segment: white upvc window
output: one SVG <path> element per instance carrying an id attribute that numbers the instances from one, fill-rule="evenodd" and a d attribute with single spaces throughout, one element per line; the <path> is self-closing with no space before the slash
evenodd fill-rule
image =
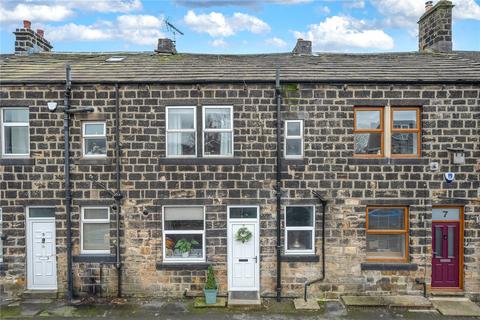
<path id="1" fill-rule="evenodd" d="M 83 157 L 106 157 L 107 153 L 106 122 L 84 122 L 82 130 L 83 134 Z"/>
<path id="2" fill-rule="evenodd" d="M 203 206 L 163 206 L 163 262 L 187 263 L 194 262 L 205 262 L 205 214 Z"/>
<path id="3" fill-rule="evenodd" d="M 204 157 L 233 157 L 233 148 L 234 144 L 233 131 L 233 106 L 203 106 L 203 153 Z"/>
<path id="4" fill-rule="evenodd" d="M 304 149 L 303 126 L 303 120 L 286 120 L 285 123 L 284 146 L 285 146 L 284 150 L 284 154 L 285 158 L 303 158 Z"/>
<path id="5" fill-rule="evenodd" d="M 81 254 L 110 254 L 110 207 L 83 207 L 81 211 Z"/>
<path id="6" fill-rule="evenodd" d="M 1 138 L 1 156 L 7 158 L 26 158 L 30 156 L 29 121 L 29 112 L 28 108 L 0 108 Z"/>
<path id="7" fill-rule="evenodd" d="M 315 206 L 301 206 L 293 205 L 285 207 L 285 254 L 315 254 Z"/>
<path id="8" fill-rule="evenodd" d="M 196 157 L 196 108 L 191 106 L 172 106 L 170 107 L 166 107 L 166 157 Z"/>

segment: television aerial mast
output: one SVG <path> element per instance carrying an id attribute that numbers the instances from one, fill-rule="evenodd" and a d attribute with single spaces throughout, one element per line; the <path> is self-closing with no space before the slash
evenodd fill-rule
<path id="1" fill-rule="evenodd" d="M 165 27 L 167 31 L 172 33 L 173 35 L 173 41 L 176 42 L 176 34 L 184 35 L 185 34 L 181 31 L 171 23 L 170 23 L 168 18 L 166 18 L 164 24 L 165 22 Z"/>

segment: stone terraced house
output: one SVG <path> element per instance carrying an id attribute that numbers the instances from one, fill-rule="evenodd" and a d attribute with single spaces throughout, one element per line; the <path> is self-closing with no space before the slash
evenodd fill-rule
<path id="1" fill-rule="evenodd" d="M 28 291 L 50 291 L 61 296 L 92 294 L 103 296 L 176 296 L 201 294 L 208 265 L 214 266 L 220 293 L 242 298 L 302 296 L 307 282 L 309 295 L 333 297 L 343 294 L 419 294 L 437 291 L 459 292 L 480 301 L 480 52 L 452 51 L 451 19 L 453 7 L 449 1 L 441 0 L 419 19 L 419 52 L 374 54 L 312 54 L 310 41 L 299 40 L 292 54 L 218 55 L 176 53 L 173 41 L 160 39 L 157 51 L 138 53 L 53 53 L 41 30 L 32 31 L 28 22 L 16 32 L 16 53 L 0 56 L 0 123 L 1 127 L 0 200 L 2 234 L 0 294 L 15 295 Z M 69 133 L 67 154 L 64 133 Z"/>

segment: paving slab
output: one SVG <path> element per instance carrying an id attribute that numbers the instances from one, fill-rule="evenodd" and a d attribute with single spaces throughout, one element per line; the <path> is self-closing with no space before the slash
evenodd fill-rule
<path id="1" fill-rule="evenodd" d="M 470 301 L 459 300 L 457 299 L 453 300 L 441 299 L 432 299 L 433 306 L 444 316 L 452 316 L 475 317 L 480 317 L 480 307 L 474 303 Z"/>
<path id="2" fill-rule="evenodd" d="M 345 305 L 347 306 L 368 307 L 383 306 L 387 306 L 388 302 L 381 296 L 342 296 L 341 298 Z"/>
<path id="3" fill-rule="evenodd" d="M 430 308 L 432 307 L 432 303 L 426 298 L 422 296 L 411 296 L 403 295 L 401 296 L 388 296 L 384 297 L 385 300 L 388 306 L 392 307 L 403 308 Z"/>
<path id="4" fill-rule="evenodd" d="M 226 298 L 221 297 L 217 297 L 216 302 L 215 304 L 206 304 L 204 297 L 197 297 L 194 302 L 194 307 L 197 308 L 222 308 L 226 307 L 227 303 L 226 302 Z"/>
<path id="5" fill-rule="evenodd" d="M 21 316 L 30 317 L 32 317 L 36 315 L 42 311 L 46 308 L 46 306 L 42 304 L 36 304 L 22 303 L 20 306 L 21 310 L 20 312 Z"/>
<path id="6" fill-rule="evenodd" d="M 315 299 L 307 299 L 307 301 L 301 298 L 297 298 L 299 299 L 294 299 L 294 305 L 296 310 L 320 310 L 320 307 L 318 301 Z"/>

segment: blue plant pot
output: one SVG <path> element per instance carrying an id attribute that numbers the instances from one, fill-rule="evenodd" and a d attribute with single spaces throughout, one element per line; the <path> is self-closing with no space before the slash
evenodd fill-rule
<path id="1" fill-rule="evenodd" d="M 217 289 L 204 289 L 205 301 L 206 304 L 214 304 L 216 303 L 217 293 Z"/>

